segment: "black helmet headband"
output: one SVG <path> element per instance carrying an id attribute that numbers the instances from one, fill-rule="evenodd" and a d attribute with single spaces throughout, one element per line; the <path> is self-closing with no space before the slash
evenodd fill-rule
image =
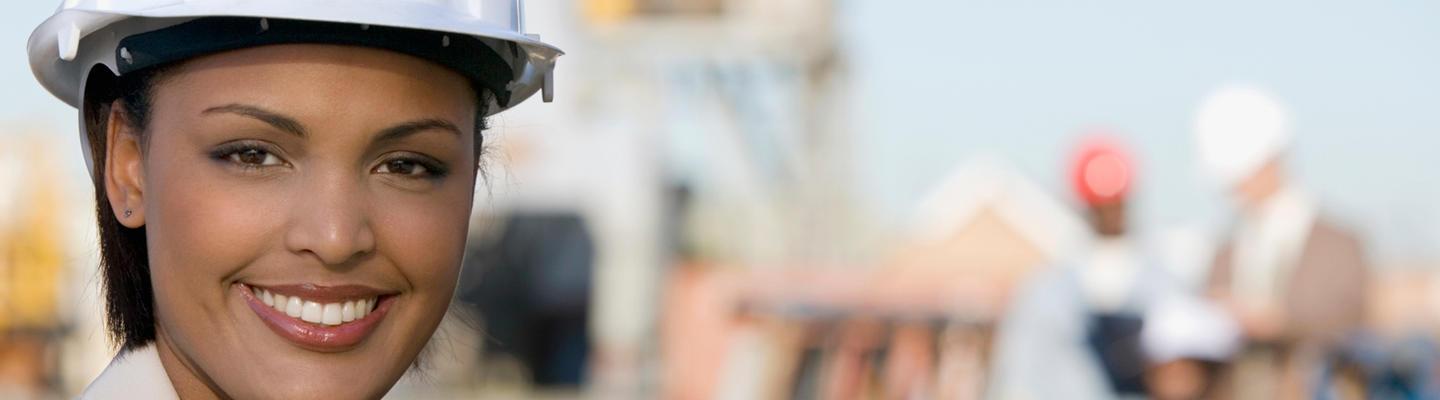
<path id="1" fill-rule="evenodd" d="M 133 35 L 122 39 L 116 49 L 120 75 L 173 62 L 226 51 L 266 45 L 310 43 L 362 46 L 388 50 L 429 60 L 450 68 L 470 80 L 475 87 L 493 94 L 496 104 L 509 104 L 510 91 L 507 86 L 516 78 L 516 73 L 494 49 L 478 38 L 468 35 L 403 28 L 342 23 L 253 17 L 205 17 L 157 30 Z M 513 44 L 505 43 L 502 47 L 518 54 Z"/>

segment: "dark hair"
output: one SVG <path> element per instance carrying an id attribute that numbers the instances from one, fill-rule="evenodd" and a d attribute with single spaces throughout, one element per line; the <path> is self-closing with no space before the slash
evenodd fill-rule
<path id="1" fill-rule="evenodd" d="M 155 89 L 181 62 L 144 69 L 116 77 L 106 68 L 99 66 L 92 70 L 86 84 L 81 112 L 90 144 L 101 259 L 99 272 L 102 282 L 102 293 L 105 299 L 105 319 L 110 340 L 124 351 L 149 345 L 156 339 L 156 326 L 153 289 L 151 283 L 145 228 L 128 228 L 118 221 L 108 199 L 105 183 L 107 126 L 112 104 L 118 99 L 130 128 L 138 134 L 143 154 L 148 142 L 146 131 L 150 121 Z M 492 96 L 488 90 L 473 85 L 477 107 L 474 129 L 474 153 L 478 170 L 481 166 L 484 145 L 482 132 L 487 129 L 486 116 Z"/>

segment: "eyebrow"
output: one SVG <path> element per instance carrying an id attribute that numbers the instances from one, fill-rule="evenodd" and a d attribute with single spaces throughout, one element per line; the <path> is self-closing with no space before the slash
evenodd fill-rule
<path id="1" fill-rule="evenodd" d="M 304 126 L 293 118 L 255 106 L 239 104 L 227 104 L 227 105 L 212 107 L 203 111 L 202 114 L 226 113 L 236 114 L 256 119 L 266 123 L 278 129 L 302 138 L 309 136 Z"/>
<path id="2" fill-rule="evenodd" d="M 457 136 L 462 136 L 461 130 L 453 123 L 446 120 L 435 118 L 427 118 L 404 123 L 384 129 L 376 137 L 375 142 L 380 142 L 395 141 L 414 134 L 429 130 L 440 130 L 447 131 Z"/>
<path id="3" fill-rule="evenodd" d="M 266 123 L 278 129 L 302 138 L 308 137 L 305 126 L 293 118 L 255 106 L 240 104 L 227 104 L 206 109 L 201 114 L 227 113 L 235 114 L 256 119 Z M 420 132 L 437 129 L 447 131 L 457 136 L 463 135 L 461 129 L 452 122 L 436 118 L 427 118 L 407 122 L 384 129 L 376 137 L 375 142 L 395 141 Z"/>

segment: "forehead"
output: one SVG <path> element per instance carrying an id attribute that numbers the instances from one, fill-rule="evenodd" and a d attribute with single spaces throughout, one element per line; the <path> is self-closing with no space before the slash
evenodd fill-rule
<path id="1" fill-rule="evenodd" d="M 433 62 L 400 53 L 364 47 L 316 44 L 287 44 L 264 46 L 224 52 L 193 59 L 178 66 L 163 78 L 155 89 L 156 108 L 194 108 L 198 111 L 221 104 L 242 103 L 290 112 L 303 119 L 325 119 L 339 117 L 405 118 L 418 116 L 452 118 L 462 124 L 475 116 L 476 96 L 468 80 L 458 73 Z"/>

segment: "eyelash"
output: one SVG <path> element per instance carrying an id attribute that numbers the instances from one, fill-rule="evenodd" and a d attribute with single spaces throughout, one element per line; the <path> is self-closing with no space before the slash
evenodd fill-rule
<path id="1" fill-rule="evenodd" d="M 273 158 L 280 164 L 289 164 L 277 155 L 278 151 L 272 146 L 267 144 L 254 142 L 245 142 L 241 141 L 222 145 L 213 150 L 210 155 L 212 159 L 218 160 L 246 170 L 258 170 L 264 168 L 274 167 L 279 165 L 265 165 Z M 257 152 L 262 158 L 259 164 L 241 161 L 241 154 L 252 151 Z"/>
<path id="2" fill-rule="evenodd" d="M 420 175 L 414 175 L 395 172 L 386 172 L 384 173 L 399 175 L 407 178 L 436 180 L 444 177 L 448 175 L 449 171 L 446 166 L 430 157 L 416 154 L 403 154 L 392 156 L 383 160 L 372 170 L 377 171 L 383 168 L 389 168 L 392 163 L 401 162 L 413 164 L 412 168 L 417 167 L 422 168 L 426 171 Z"/>
<path id="3" fill-rule="evenodd" d="M 221 145 L 211 152 L 210 158 L 250 171 L 279 166 L 281 165 L 266 165 L 273 157 L 278 164 L 289 164 L 277 155 L 278 151 L 273 146 L 263 143 L 242 141 Z M 398 175 L 404 178 L 437 180 L 448 175 L 449 171 L 444 164 L 426 156 L 415 154 L 403 154 L 389 157 L 380 162 L 372 171 L 383 173 Z M 424 172 L 418 175 L 393 172 L 378 172 L 382 169 L 388 169 L 396 162 L 402 162 L 412 164 L 411 168 L 417 167 L 423 168 Z M 250 151 L 259 152 L 258 156 L 263 156 L 259 164 L 240 160 L 241 154 Z"/>

